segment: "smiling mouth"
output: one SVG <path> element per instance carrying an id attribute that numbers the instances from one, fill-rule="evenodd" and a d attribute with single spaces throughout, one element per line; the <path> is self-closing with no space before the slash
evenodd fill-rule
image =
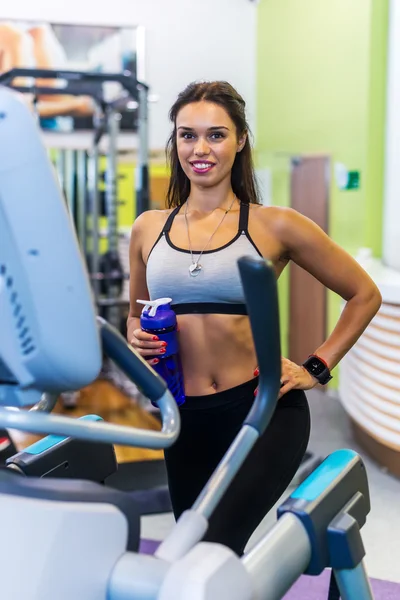
<path id="1" fill-rule="evenodd" d="M 215 165 L 215 163 L 197 161 L 195 162 L 190 163 L 193 169 L 196 173 L 203 174 L 208 173 Z"/>

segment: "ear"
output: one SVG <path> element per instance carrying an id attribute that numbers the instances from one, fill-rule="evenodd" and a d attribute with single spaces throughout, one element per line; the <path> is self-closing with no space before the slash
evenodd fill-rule
<path id="1" fill-rule="evenodd" d="M 247 140 L 247 132 L 244 132 L 239 138 L 237 152 L 241 152 L 243 149 Z"/>

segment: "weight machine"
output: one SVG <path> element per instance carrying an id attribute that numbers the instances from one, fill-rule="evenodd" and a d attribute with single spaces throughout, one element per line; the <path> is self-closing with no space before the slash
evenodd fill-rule
<path id="1" fill-rule="evenodd" d="M 99 308 L 99 313 L 118 329 L 123 330 L 124 316 L 122 312 L 127 300 L 120 298 L 125 281 L 129 279 L 129 274 L 124 272 L 119 253 L 117 178 L 117 159 L 121 112 L 132 115 L 132 130 L 137 130 L 138 138 L 137 162 L 135 179 L 136 185 L 136 216 L 150 208 L 148 154 L 148 85 L 138 81 L 131 73 L 104 73 L 28 68 L 15 68 L 0 75 L 0 85 L 5 85 L 18 92 L 33 95 L 35 99 L 40 95 L 59 95 L 90 96 L 94 104 L 93 124 L 94 128 L 93 143 L 89 151 L 66 149 L 59 153 L 56 166 L 71 216 L 75 225 L 83 254 L 86 258 L 96 303 Z M 108 139 L 107 164 L 104 175 L 105 192 L 101 194 L 99 189 L 100 175 L 100 142 L 106 134 Z M 103 212 L 107 218 L 107 251 L 100 253 L 101 236 L 99 230 L 99 219 Z M 120 84 L 124 93 L 114 100 L 107 100 L 104 91 L 104 84 Z M 37 79 L 57 80 L 67 82 L 63 87 L 40 86 L 35 83 Z M 17 78 L 26 77 L 31 83 L 25 86 L 14 86 L 13 81 Z M 133 102 L 137 108 L 134 112 L 129 109 Z"/>

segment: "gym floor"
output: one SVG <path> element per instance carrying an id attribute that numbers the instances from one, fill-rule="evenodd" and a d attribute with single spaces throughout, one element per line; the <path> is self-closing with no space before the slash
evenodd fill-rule
<path id="1" fill-rule="evenodd" d="M 400 583 L 400 512 L 399 508 L 400 488 L 400 481 L 383 470 L 367 456 L 354 440 L 348 419 L 335 394 L 325 394 L 312 390 L 308 394 L 312 418 L 312 428 L 310 448 L 316 455 L 324 457 L 334 450 L 341 448 L 349 448 L 359 452 L 365 462 L 369 480 L 372 509 L 362 533 L 367 555 L 366 562 L 369 575 L 374 578 Z M 142 538 L 154 540 L 162 540 L 170 529 L 174 522 L 171 514 L 143 517 Z M 249 548 L 257 541 L 275 520 L 276 513 L 274 509 L 266 517 L 249 542 Z M 290 488 L 284 497 L 290 494 Z"/>

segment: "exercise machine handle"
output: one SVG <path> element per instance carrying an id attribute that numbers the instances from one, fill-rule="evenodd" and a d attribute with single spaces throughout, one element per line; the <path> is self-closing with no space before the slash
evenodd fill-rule
<path id="1" fill-rule="evenodd" d="M 155 554 L 160 558 L 171 560 L 181 557 L 202 538 L 207 528 L 207 522 L 234 479 L 243 463 L 260 436 L 264 432 L 270 421 L 276 407 L 280 384 L 281 368 L 279 317 L 276 278 L 272 264 L 261 258 L 243 257 L 237 261 L 243 286 L 260 372 L 259 390 L 254 404 L 241 429 L 193 505 L 192 509 L 182 514 L 176 527 L 160 546 Z"/>
<path id="2" fill-rule="evenodd" d="M 239 270 L 242 282 L 258 362 L 259 374 L 259 384 L 257 396 L 252 408 L 244 423 L 256 429 L 261 436 L 271 419 L 276 406 L 280 386 L 281 368 L 281 356 L 278 301 L 276 275 L 271 263 L 261 258 L 245 257 L 238 260 Z"/>
<path id="3" fill-rule="evenodd" d="M 45 402 L 40 406 L 36 405 L 35 411 L 11 411 L 7 409 L 0 408 L 0 423 L 2 427 L 13 428 L 34 433 L 44 433 L 76 438 L 84 440 L 155 449 L 162 449 L 171 446 L 179 436 L 180 430 L 180 417 L 176 401 L 167 388 L 166 384 L 142 357 L 138 355 L 117 330 L 101 318 L 97 317 L 104 351 L 147 397 L 158 405 L 161 414 L 162 424 L 162 431 L 147 430 L 101 422 L 86 421 L 55 415 L 49 415 L 42 411 L 49 409 L 49 405 Z"/>
<path id="4" fill-rule="evenodd" d="M 3 428 L 14 429 L 39 434 L 43 433 L 75 438 L 88 441 L 108 443 L 127 446 L 155 449 L 163 449 L 171 446 L 177 440 L 180 430 L 180 418 L 176 402 L 168 390 L 157 402 L 162 418 L 163 425 L 161 431 L 148 430 L 102 422 L 89 422 L 60 415 L 48 414 L 41 411 L 11 410 L 7 408 L 0 407 L 0 423 Z"/>
<path id="5" fill-rule="evenodd" d="M 215 509 L 259 437 L 265 430 L 272 417 L 276 406 L 280 383 L 281 365 L 278 304 L 276 278 L 272 265 L 261 258 L 243 257 L 237 261 L 242 282 L 260 371 L 259 390 L 255 401 L 240 431 L 222 459 L 193 506 L 194 511 L 208 519 Z"/>

